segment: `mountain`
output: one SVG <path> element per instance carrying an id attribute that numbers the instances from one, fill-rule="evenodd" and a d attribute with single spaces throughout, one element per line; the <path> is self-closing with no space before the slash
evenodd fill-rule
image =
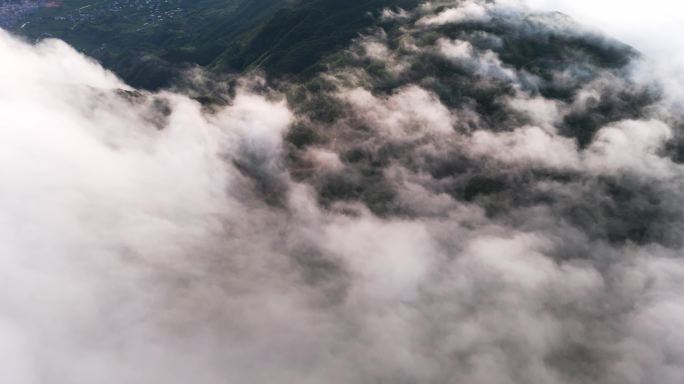
<path id="1" fill-rule="evenodd" d="M 196 65 L 204 67 L 218 73 L 237 73 L 257 68 L 274 75 L 295 75 L 307 72 L 315 72 L 318 61 L 323 55 L 343 47 L 373 22 L 379 11 L 388 6 L 410 7 L 415 4 L 415 0 L 366 0 L 347 2 L 328 0 L 168 0 L 124 0 L 106 1 L 64 0 L 57 3 L 38 0 L 27 5 L 24 0 L 15 2 L 24 5 L 25 11 L 12 19 L 11 30 L 34 40 L 49 37 L 62 39 L 88 55 L 94 57 L 134 86 L 153 89 L 170 85 L 183 69 Z"/>
<path id="2" fill-rule="evenodd" d="M 625 44 L 558 13 L 536 13 L 515 0 L 347 1 L 314 0 L 286 1 L 23 1 L 8 2 L 2 21 L 25 39 L 0 31 L 0 360 L 0 384 L 282 383 L 684 384 L 684 115 L 682 93 L 671 91 L 681 82 Z M 28 41 L 47 36 L 61 37 L 121 76 L 123 80 L 60 40 Z"/>

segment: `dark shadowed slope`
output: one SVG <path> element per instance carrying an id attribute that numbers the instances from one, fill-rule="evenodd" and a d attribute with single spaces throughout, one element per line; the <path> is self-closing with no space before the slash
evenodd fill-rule
<path id="1" fill-rule="evenodd" d="M 321 56 L 346 45 L 364 29 L 372 24 L 382 8 L 389 6 L 412 6 L 416 0 L 358 0 L 342 2 L 327 0 L 240 0 L 100 1 L 64 0 L 57 6 L 44 6 L 20 16 L 18 21 L 11 25 L 13 31 L 35 39 L 50 37 L 60 38 L 98 60 L 135 86 L 152 89 L 170 85 L 178 76 L 179 71 L 194 65 L 203 66 L 218 73 L 231 73 L 258 68 L 275 75 L 296 74 L 313 69 Z"/>

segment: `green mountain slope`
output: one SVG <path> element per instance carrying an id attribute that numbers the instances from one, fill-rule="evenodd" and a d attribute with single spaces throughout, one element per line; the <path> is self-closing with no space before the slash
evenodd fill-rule
<path id="1" fill-rule="evenodd" d="M 279 10 L 240 51 L 226 51 L 215 63 L 215 68 L 239 68 L 258 67 L 274 74 L 299 73 L 303 71 L 312 70 L 324 54 L 331 52 L 345 46 L 365 28 L 373 24 L 378 11 L 386 7 L 411 7 L 416 4 L 416 0 L 359 0 L 343 2 L 332 0 L 302 0 Z"/>
<path id="2" fill-rule="evenodd" d="M 108 1 L 64 0 L 57 6 L 43 7 L 30 14 L 22 27 L 15 27 L 15 31 L 32 39 L 55 37 L 62 39 L 88 55 L 94 57 L 134 86 L 152 89 L 168 86 L 182 69 L 195 65 L 206 67 L 218 72 L 238 72 L 258 68 L 270 75 L 300 74 L 315 71 L 321 56 L 345 45 L 373 22 L 373 17 L 384 7 L 412 7 L 416 0 L 358 0 L 343 2 L 331 0 L 201 0 L 194 1 L 176 0 L 128 0 Z"/>

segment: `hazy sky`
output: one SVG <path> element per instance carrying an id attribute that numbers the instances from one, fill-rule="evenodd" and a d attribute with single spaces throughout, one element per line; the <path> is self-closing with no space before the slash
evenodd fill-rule
<path id="1" fill-rule="evenodd" d="M 663 84 L 670 99 L 679 104 L 684 103 L 684 2 L 678 0 L 525 0 L 534 9 L 549 11 L 560 11 L 572 17 L 585 25 L 599 30 L 632 46 L 645 54 L 650 63 L 646 71 L 640 70 L 641 74 L 649 72 Z"/>
<path id="2" fill-rule="evenodd" d="M 680 0 L 651 0 L 647 1 L 627 0 L 527 0 L 531 6 L 547 10 L 555 10 L 563 12 L 586 24 L 599 29 L 634 46 L 643 52 L 653 56 L 665 57 L 677 57 L 679 62 L 684 64 L 684 3 Z"/>

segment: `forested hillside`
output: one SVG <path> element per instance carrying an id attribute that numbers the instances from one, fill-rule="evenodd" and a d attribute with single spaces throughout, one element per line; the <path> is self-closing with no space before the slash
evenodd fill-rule
<path id="1" fill-rule="evenodd" d="M 183 69 L 196 65 L 208 68 L 217 73 L 237 73 L 256 68 L 263 69 L 267 74 L 282 75 L 315 72 L 317 63 L 323 55 L 344 46 L 367 27 L 371 25 L 385 7 L 412 7 L 416 0 L 360 0 L 349 2 L 330 0 L 289 1 L 285 0 L 125 0 L 109 1 L 65 0 L 58 3 L 37 1 L 26 7 L 26 11 L 15 16 L 8 28 L 33 40 L 49 37 L 56 37 L 64 40 L 86 54 L 97 59 L 132 85 L 152 89 L 169 86 Z"/>

